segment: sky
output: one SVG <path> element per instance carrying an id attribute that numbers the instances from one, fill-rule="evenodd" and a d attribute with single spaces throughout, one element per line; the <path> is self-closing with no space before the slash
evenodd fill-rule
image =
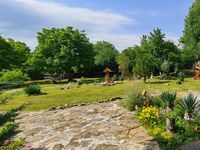
<path id="1" fill-rule="evenodd" d="M 86 31 L 87 35 L 92 43 L 103 40 L 111 42 L 120 51 L 130 46 L 133 46 L 140 43 L 140 37 L 145 34 L 149 34 L 154 28 L 159 28 L 166 34 L 166 38 L 172 40 L 177 43 L 184 30 L 184 20 L 188 13 L 188 11 L 192 4 L 192 0 L 0 0 L 0 35 L 6 38 L 12 38 L 17 41 L 24 41 L 33 51 L 37 43 L 37 32 L 41 32 L 43 28 L 50 28 L 55 27 L 60 28 L 64 28 L 68 26 L 72 26 L 75 28 Z"/>

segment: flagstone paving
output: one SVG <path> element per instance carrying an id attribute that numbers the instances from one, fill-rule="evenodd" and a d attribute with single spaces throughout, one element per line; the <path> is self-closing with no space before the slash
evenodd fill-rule
<path id="1" fill-rule="evenodd" d="M 22 112 L 17 118 L 16 122 L 19 123 L 19 129 L 20 131 L 17 137 L 25 137 L 26 145 L 25 149 L 34 149 L 43 150 L 47 149 L 52 150 L 148 150 L 158 150 L 160 149 L 158 145 L 151 136 L 147 135 L 146 131 L 134 117 L 134 114 L 119 106 L 119 100 L 102 103 L 95 103 L 83 106 L 77 106 L 69 108 L 52 110 L 52 111 L 26 112 Z"/>

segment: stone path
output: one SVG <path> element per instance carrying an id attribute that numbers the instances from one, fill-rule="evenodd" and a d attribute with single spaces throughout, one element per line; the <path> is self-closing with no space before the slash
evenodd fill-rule
<path id="1" fill-rule="evenodd" d="M 134 117 L 133 113 L 129 112 L 125 109 L 118 106 L 119 101 L 111 101 L 113 102 L 100 103 L 96 103 L 84 106 L 77 106 L 65 109 L 59 109 L 51 111 L 27 112 L 29 113 L 24 112 L 20 114 L 17 118 L 16 122 L 19 123 L 19 128 L 21 131 L 17 136 L 21 137 L 25 137 L 28 147 L 35 149 L 41 150 L 45 149 L 56 150 L 148 150 L 159 150 L 158 144 L 154 141 L 152 137 L 148 136 L 145 130 Z"/>

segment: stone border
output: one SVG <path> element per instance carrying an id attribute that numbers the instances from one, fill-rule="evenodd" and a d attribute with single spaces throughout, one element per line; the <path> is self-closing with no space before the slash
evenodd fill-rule
<path id="1" fill-rule="evenodd" d="M 93 104 L 102 103 L 114 101 L 124 99 L 121 97 L 115 97 L 108 99 L 104 100 L 96 101 L 98 102 L 86 103 L 74 104 L 68 105 L 70 104 L 65 104 L 64 106 L 52 107 L 46 110 L 48 111 L 52 111 L 56 110 L 65 109 L 77 106 L 85 106 Z"/>

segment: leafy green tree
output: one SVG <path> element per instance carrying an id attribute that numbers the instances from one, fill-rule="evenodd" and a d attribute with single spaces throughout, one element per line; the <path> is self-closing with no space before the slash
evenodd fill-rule
<path id="1" fill-rule="evenodd" d="M 94 43 L 93 49 L 94 47 L 95 57 L 95 63 L 96 65 L 100 65 L 106 67 L 110 67 L 111 69 L 116 68 L 117 64 L 117 57 L 119 53 L 114 46 L 114 45 L 106 41 L 98 41 L 95 45 Z"/>
<path id="2" fill-rule="evenodd" d="M 0 36 L 0 72 L 3 69 L 11 69 L 14 64 L 15 66 L 15 56 L 16 54 L 12 47 L 4 38 Z"/>
<path id="3" fill-rule="evenodd" d="M 122 76 L 124 77 L 124 76 L 128 75 L 129 70 L 127 69 L 129 69 L 128 66 L 128 60 L 127 56 L 123 53 L 120 53 L 118 57 L 118 58 L 117 62 L 119 66 L 119 71 L 120 71 Z"/>
<path id="4" fill-rule="evenodd" d="M 140 48 L 137 49 L 136 58 L 135 67 L 134 65 L 133 71 L 138 75 L 141 77 L 144 77 L 144 83 L 146 83 L 147 76 L 148 77 L 150 77 L 152 72 L 154 71 L 155 65 L 155 59 L 153 55 L 151 54 L 147 48 L 148 43 L 147 38 L 148 37 L 144 36 L 143 35 Z"/>
<path id="5" fill-rule="evenodd" d="M 192 6 L 189 11 L 189 13 L 185 20 L 185 26 L 184 33 L 180 40 L 180 41 L 183 45 L 182 57 L 184 65 L 184 67 L 191 68 L 194 63 L 199 59 L 200 53 L 200 16 L 200 0 L 195 0 L 192 5 Z"/>
<path id="6" fill-rule="evenodd" d="M 15 53 L 15 55 L 13 59 L 14 59 L 16 68 L 19 68 L 23 66 L 29 58 L 31 54 L 30 51 L 31 51 L 29 47 L 24 43 L 19 41 L 15 41 L 12 39 L 8 39 L 8 43 L 10 44 L 13 49 Z"/>
<path id="7" fill-rule="evenodd" d="M 72 73 L 77 72 L 89 67 L 93 65 L 94 59 L 93 61 L 94 55 L 92 45 L 86 35 L 84 31 L 80 31 L 75 29 L 72 28 L 74 27 L 68 27 L 64 29 L 62 28 L 43 29 L 43 31 L 38 33 L 37 40 L 38 38 L 38 46 L 37 46 L 29 63 L 32 69 L 40 70 L 44 72 L 55 73 L 61 73 L 65 72 L 70 80 Z"/>
<path id="8" fill-rule="evenodd" d="M 155 58 L 156 66 L 156 70 L 161 71 L 161 65 L 165 60 L 170 62 L 172 68 L 175 68 L 175 66 L 179 61 L 179 56 L 180 52 L 178 48 L 172 41 L 168 40 L 165 39 L 165 34 L 162 33 L 161 29 L 157 28 L 158 29 L 154 29 L 147 38 L 148 43 L 147 46 L 150 52 Z"/>
<path id="9" fill-rule="evenodd" d="M 129 78 L 130 80 L 133 76 L 133 68 L 135 64 L 136 58 L 136 53 L 138 46 L 133 46 L 135 47 L 130 47 L 122 51 L 122 52 L 126 57 L 128 60 L 127 59 L 128 63 L 128 70 Z"/>

